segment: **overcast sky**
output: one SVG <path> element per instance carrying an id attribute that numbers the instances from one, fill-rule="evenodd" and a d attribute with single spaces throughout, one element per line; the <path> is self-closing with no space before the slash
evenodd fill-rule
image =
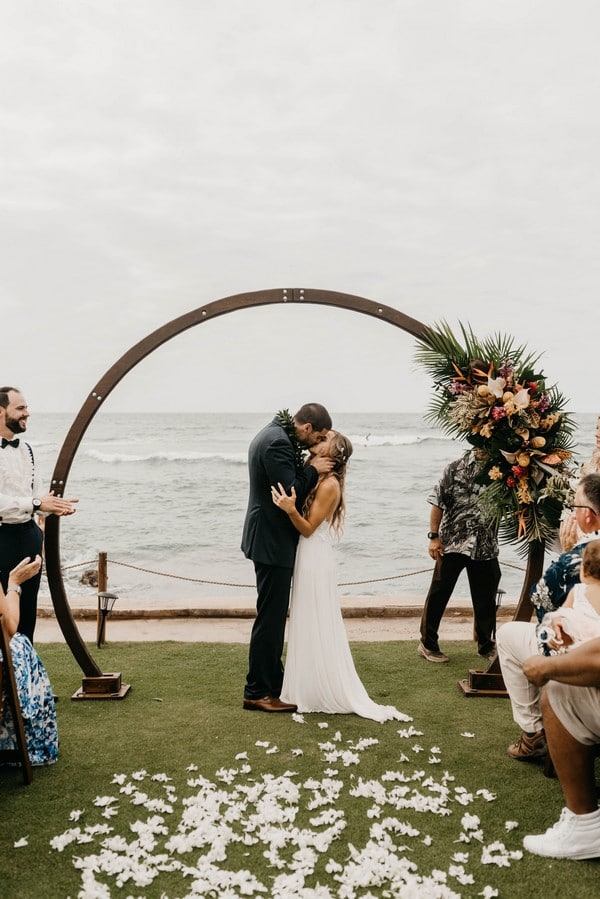
<path id="1" fill-rule="evenodd" d="M 0 41 L 0 215 L 2 344 L 0 381 L 22 387 L 32 411 L 77 411 L 104 372 L 131 346 L 175 317 L 225 296 L 267 288 L 310 287 L 352 293 L 390 305 L 423 322 L 469 323 L 479 337 L 501 331 L 539 353 L 549 381 L 557 382 L 575 412 L 598 411 L 598 291 L 600 279 L 600 67 L 598 51 L 600 8 L 595 0 L 213 0 L 4 0 Z M 174 339 L 138 366 L 105 401 L 104 411 L 268 411 L 317 399 L 335 411 L 418 411 L 430 402 L 430 385 L 413 363 L 414 339 L 390 325 L 341 309 L 281 306 L 233 313 L 203 324 Z"/>

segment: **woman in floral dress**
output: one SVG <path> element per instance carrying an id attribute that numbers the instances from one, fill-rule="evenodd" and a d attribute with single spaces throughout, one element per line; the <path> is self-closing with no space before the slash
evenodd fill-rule
<path id="1" fill-rule="evenodd" d="M 51 764 L 56 761 L 58 753 L 58 738 L 54 697 L 48 676 L 39 656 L 28 638 L 17 631 L 19 620 L 19 606 L 20 584 L 38 572 L 42 561 L 38 555 L 33 562 L 26 558 L 10 572 L 6 594 L 0 585 L 0 611 L 9 639 L 18 697 L 21 709 L 26 740 L 31 763 L 35 766 Z M 0 722 L 0 750 L 13 750 L 18 747 L 12 713 L 4 689 Z"/>

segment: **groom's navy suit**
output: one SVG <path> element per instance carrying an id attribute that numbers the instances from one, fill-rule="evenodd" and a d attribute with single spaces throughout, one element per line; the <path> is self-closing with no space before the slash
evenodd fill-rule
<path id="1" fill-rule="evenodd" d="M 296 469 L 294 448 L 284 429 L 276 418 L 256 435 L 249 447 L 249 500 L 244 526 L 241 547 L 246 557 L 254 562 L 257 585 L 257 614 L 252 631 L 249 654 L 249 669 L 244 695 L 248 699 L 258 699 L 268 696 L 279 697 L 283 676 L 282 656 L 285 626 L 298 533 L 287 515 L 272 502 L 271 487 L 281 483 L 289 495 L 293 485 L 297 495 L 297 504 L 300 510 L 308 494 L 317 483 L 318 475 L 314 466 L 308 466 L 299 473 Z"/>

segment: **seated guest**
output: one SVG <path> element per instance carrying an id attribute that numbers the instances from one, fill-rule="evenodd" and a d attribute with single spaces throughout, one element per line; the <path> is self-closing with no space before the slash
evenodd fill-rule
<path id="1" fill-rule="evenodd" d="M 560 543 L 563 551 L 568 551 L 585 537 L 585 534 L 578 528 L 576 520 L 571 516 L 562 520 L 560 528 Z M 596 422 L 595 445 L 591 457 L 585 462 L 581 466 L 576 476 L 574 490 L 579 478 L 592 473 L 600 473 L 600 415 Z"/>
<path id="2" fill-rule="evenodd" d="M 0 610 L 9 639 L 19 703 L 21 707 L 25 735 L 31 764 L 36 766 L 51 764 L 56 761 L 58 753 L 58 738 L 54 698 L 49 680 L 42 662 L 27 636 L 17 631 L 20 613 L 19 607 L 20 585 L 25 581 L 39 572 L 41 565 L 41 558 L 37 555 L 33 562 L 26 558 L 10 572 L 6 592 L 0 587 Z M 0 722 L 0 750 L 13 750 L 18 747 L 12 713 L 6 696 L 3 696 L 2 715 Z"/>
<path id="3" fill-rule="evenodd" d="M 572 645 L 600 636 L 600 540 L 594 540 L 586 544 L 582 557 L 580 569 L 580 582 L 572 588 L 564 604 L 555 611 L 545 615 L 537 632 L 538 640 L 550 650 L 543 653 L 548 656 L 552 652 L 564 652 Z"/>
<path id="4" fill-rule="evenodd" d="M 535 622 L 512 621 L 499 628 L 497 635 L 498 654 L 503 678 L 512 706 L 513 718 L 522 731 L 519 739 L 508 747 L 508 755 L 515 760 L 533 760 L 545 756 L 547 751 L 539 701 L 539 689 L 525 677 L 522 667 L 524 660 L 539 651 Z M 567 553 L 563 553 L 546 571 L 544 575 L 534 587 L 531 596 L 539 618 L 559 607 L 564 603 L 571 589 L 578 583 L 582 556 L 588 542 L 600 538 L 600 474 L 588 474 L 581 479 L 577 488 L 573 509 L 578 525 L 587 537 Z"/>
<path id="5" fill-rule="evenodd" d="M 578 860 L 600 857 L 600 816 L 595 779 L 595 760 L 597 746 L 600 742 L 600 637 L 575 647 L 567 653 L 551 656 L 536 655 L 524 662 L 524 672 L 536 689 L 544 688 L 542 696 L 542 716 L 549 752 L 567 804 L 556 823 L 543 834 L 525 836 L 523 845 L 529 851 L 540 856 Z"/>

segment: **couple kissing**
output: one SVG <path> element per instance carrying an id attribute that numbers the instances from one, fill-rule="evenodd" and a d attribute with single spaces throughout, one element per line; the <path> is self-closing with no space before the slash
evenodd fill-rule
<path id="1" fill-rule="evenodd" d="M 380 705 L 370 699 L 354 667 L 338 600 L 334 544 L 341 534 L 345 510 L 344 493 L 347 465 L 353 450 L 349 439 L 333 429 L 330 413 L 319 403 L 307 403 L 292 416 L 284 409 L 256 435 L 249 447 L 249 498 L 242 539 L 242 552 L 254 563 L 257 589 L 257 614 L 253 625 L 249 650 L 249 667 L 244 693 L 243 708 L 267 712 L 315 712 L 353 714 L 378 721 L 411 719 L 393 707 Z M 282 661 L 288 606 L 290 614 L 285 672 Z"/>

